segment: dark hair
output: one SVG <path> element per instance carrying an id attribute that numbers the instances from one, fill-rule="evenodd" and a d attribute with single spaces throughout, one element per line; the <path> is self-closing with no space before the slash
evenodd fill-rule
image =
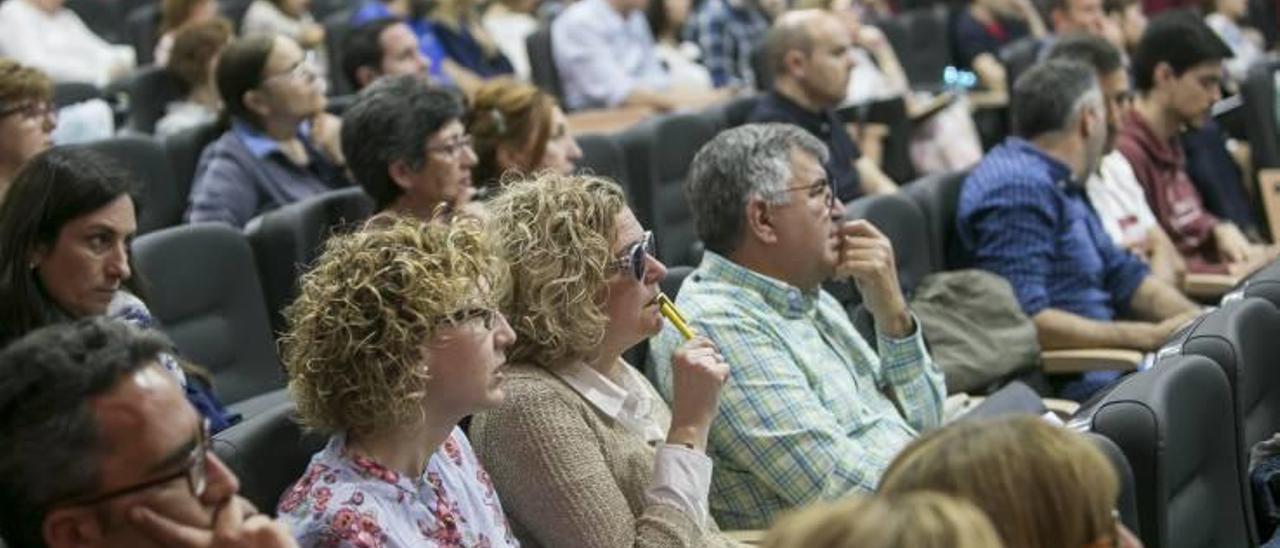
<path id="1" fill-rule="evenodd" d="M 343 73 L 353 89 L 361 89 L 357 76 L 358 69 L 362 67 L 371 67 L 380 71 L 381 61 L 384 54 L 380 41 L 383 32 L 392 26 L 401 23 L 400 19 L 393 17 L 384 17 L 367 22 L 352 29 L 343 43 L 341 59 L 341 65 Z"/>
<path id="2" fill-rule="evenodd" d="M 102 442 L 90 400 L 109 392 L 121 378 L 140 369 L 171 345 L 157 333 L 138 330 L 124 323 L 100 316 L 38 329 L 0 351 L 0 448 L 0 509 L 0 533 L 12 546 L 44 546 L 41 530 L 45 516 L 55 503 L 91 492 L 99 483 L 99 454 Z"/>
<path id="3" fill-rule="evenodd" d="M 1052 46 L 1046 57 L 1047 60 L 1060 59 L 1081 62 L 1092 66 L 1099 76 L 1108 75 L 1123 68 L 1122 52 L 1104 38 L 1084 33 L 1075 33 L 1059 40 Z"/>
<path id="4" fill-rule="evenodd" d="M 262 82 L 264 69 L 275 44 L 275 37 L 271 35 L 253 35 L 235 40 L 223 50 L 215 69 L 216 84 L 228 116 L 245 121 L 256 127 L 260 127 L 262 122 L 259 116 L 248 109 L 244 102 L 245 93 L 258 87 Z"/>
<path id="5" fill-rule="evenodd" d="M 1073 122 L 1081 104 L 1081 99 L 1091 92 L 1098 92 L 1098 99 L 1101 100 L 1097 75 L 1093 67 L 1077 61 L 1060 59 L 1043 62 L 1031 68 L 1015 82 L 1011 104 L 1011 113 L 1014 135 L 1029 139 L 1065 129 Z"/>
<path id="6" fill-rule="evenodd" d="M 463 101 L 455 91 L 430 85 L 419 75 L 399 75 L 381 79 L 361 92 L 355 103 L 344 112 L 341 133 L 342 149 L 352 173 L 380 209 L 385 209 L 404 192 L 392 179 L 389 172 L 390 164 L 402 160 L 412 169 L 420 169 L 426 161 L 425 145 L 428 139 L 451 121 L 460 120 L 465 112 Z"/>
<path id="7" fill-rule="evenodd" d="M 1152 19 L 1143 34 L 1133 54 L 1132 67 L 1135 88 L 1141 92 L 1150 91 L 1154 86 L 1154 72 L 1159 63 L 1167 63 L 1178 76 L 1200 64 L 1222 60 L 1233 56 L 1232 51 L 1200 17 L 1188 10 L 1176 10 L 1163 13 Z"/>
<path id="8" fill-rule="evenodd" d="M 67 319 L 67 315 L 48 297 L 28 261 L 39 245 L 54 246 L 63 226 L 75 219 L 95 211 L 126 195 L 133 199 L 137 211 L 141 210 L 132 180 L 107 157 L 83 147 L 55 147 L 32 158 L 15 178 L 4 201 L 0 203 L 0 304 L 0 346 L 35 329 Z M 139 289 L 136 277 L 124 282 L 126 288 L 137 294 Z"/>

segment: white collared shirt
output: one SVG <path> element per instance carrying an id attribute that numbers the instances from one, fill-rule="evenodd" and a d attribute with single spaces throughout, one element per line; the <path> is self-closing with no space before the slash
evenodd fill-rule
<path id="1" fill-rule="evenodd" d="M 600 412 L 612 419 L 656 449 L 654 472 L 651 485 L 646 495 L 651 501 L 677 507 L 693 517 L 696 523 L 705 527 L 709 515 L 708 500 L 712 470 L 712 461 L 705 453 L 677 445 L 665 444 L 665 438 L 670 425 L 670 415 L 664 403 L 646 379 L 634 367 L 621 362 L 622 378 L 617 382 L 580 361 L 558 368 L 552 369 L 553 374 L 562 380 Z"/>

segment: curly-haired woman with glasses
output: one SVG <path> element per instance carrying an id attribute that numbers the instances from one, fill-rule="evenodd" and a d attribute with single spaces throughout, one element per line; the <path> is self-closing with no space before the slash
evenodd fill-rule
<path id="1" fill-rule="evenodd" d="M 278 511 L 303 546 L 516 546 L 495 490 L 457 423 L 472 413 L 499 405 L 504 397 L 502 366 L 515 335 L 496 305 L 505 281 L 505 269 L 475 222 L 425 223 L 410 217 L 376 216 L 362 231 L 330 239 L 315 267 L 302 278 L 300 297 L 285 312 L 291 328 L 281 341 L 290 390 L 304 426 L 332 434 L 329 444 L 315 456 L 300 480 L 281 498 Z"/>
<path id="2" fill-rule="evenodd" d="M 491 472 L 521 542 L 527 546 L 720 546 L 729 544 L 707 513 L 712 464 L 705 452 L 707 434 L 728 368 L 712 343 L 697 337 L 675 351 L 675 398 L 670 411 L 646 379 L 620 357 L 624 351 L 658 332 L 663 322 L 657 303 L 658 287 L 667 270 L 652 254 L 652 236 L 635 220 L 618 185 L 600 178 L 546 174 L 536 180 L 514 183 L 490 203 L 491 232 L 502 236 L 501 252 L 511 265 L 513 289 L 507 310 L 519 339 L 512 348 L 506 400 L 499 408 L 477 415 L 470 427 L 478 455 Z"/>

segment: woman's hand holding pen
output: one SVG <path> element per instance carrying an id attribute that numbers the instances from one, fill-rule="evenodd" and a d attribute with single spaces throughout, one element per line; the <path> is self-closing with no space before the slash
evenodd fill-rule
<path id="1" fill-rule="evenodd" d="M 729 368 L 713 342 L 704 337 L 696 336 L 676 349 L 672 357 L 674 395 L 672 405 L 672 419 L 667 441 L 672 444 L 687 446 L 699 451 L 705 450 L 709 428 L 718 411 L 719 395 L 721 388 L 729 376 Z"/>

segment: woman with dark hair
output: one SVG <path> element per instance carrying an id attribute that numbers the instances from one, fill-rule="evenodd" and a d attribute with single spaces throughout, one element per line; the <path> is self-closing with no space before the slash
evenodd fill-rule
<path id="1" fill-rule="evenodd" d="M 106 315 L 149 329 L 155 325 L 139 293 L 139 282 L 133 275 L 130 245 L 136 230 L 137 206 L 132 182 L 105 157 L 84 148 L 58 147 L 35 156 L 16 177 L 4 202 L 0 204 L 0 303 L 0 348 L 40 327 L 86 317 Z M 173 356 L 163 355 L 160 363 L 178 378 L 192 404 L 211 421 L 212 430 L 228 427 L 234 420 L 208 389 L 187 375 Z"/>
<path id="2" fill-rule="evenodd" d="M 215 78 L 230 128 L 205 150 L 197 168 L 187 217 L 190 222 L 223 222 L 240 228 L 258 214 L 349 184 L 344 173 L 344 162 L 339 145 L 340 120 L 325 112 L 326 101 L 322 83 L 302 49 L 291 39 L 279 36 L 255 36 L 236 40 L 223 51 L 215 68 Z"/>
<path id="3" fill-rule="evenodd" d="M 569 131 L 566 117 L 554 98 L 531 85 L 508 80 L 498 80 L 482 85 L 476 92 L 466 121 L 467 129 L 472 136 L 477 160 L 473 173 L 473 179 L 482 192 L 488 194 L 497 189 L 500 179 L 510 171 L 525 176 L 541 171 L 551 171 L 563 175 L 571 174 L 583 153 Z"/>

